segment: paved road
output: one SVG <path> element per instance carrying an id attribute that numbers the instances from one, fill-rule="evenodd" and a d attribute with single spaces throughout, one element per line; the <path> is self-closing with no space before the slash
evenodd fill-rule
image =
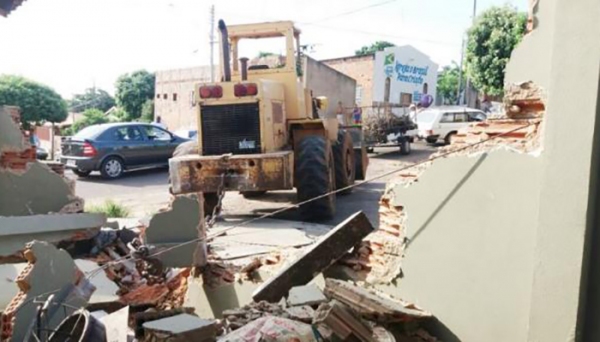
<path id="1" fill-rule="evenodd" d="M 93 173 L 89 178 L 78 179 L 76 187 L 77 194 L 86 200 L 86 205 L 101 204 L 107 199 L 111 199 L 129 208 L 132 216 L 139 217 L 150 215 L 154 213 L 160 208 L 165 207 L 169 200 L 168 187 L 168 172 L 165 168 L 132 172 L 117 180 L 109 181 L 101 179 L 99 174 Z M 378 201 L 390 176 L 356 187 L 351 195 L 338 196 L 336 217 L 332 221 L 323 223 L 337 224 L 351 214 L 359 210 L 363 210 L 375 225 L 378 221 Z M 224 215 L 231 216 L 239 216 L 256 215 L 274 211 L 295 201 L 295 191 L 275 191 L 257 199 L 248 200 L 236 193 L 227 193 L 224 202 Z M 413 150 L 410 156 L 401 156 L 396 148 L 384 148 L 376 149 L 375 153 L 370 155 L 370 162 L 367 176 L 370 178 L 378 176 L 390 171 L 426 158 L 436 150 L 431 147 L 418 143 L 413 145 Z M 294 220 L 300 220 L 297 210 L 293 209 L 277 217 Z"/>

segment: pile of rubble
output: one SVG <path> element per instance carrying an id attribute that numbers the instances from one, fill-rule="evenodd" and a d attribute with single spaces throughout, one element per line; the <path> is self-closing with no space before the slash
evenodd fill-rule
<path id="1" fill-rule="evenodd" d="M 536 156 L 541 153 L 542 145 L 541 141 L 545 108 L 545 95 L 542 89 L 529 82 L 519 84 L 506 87 L 504 102 L 505 115 L 482 122 L 474 123 L 457 134 L 451 145 L 444 146 L 431 156 L 429 161 L 399 173 L 388 185 L 380 201 L 380 222 L 379 229 L 367 237 L 348 255 L 339 262 L 352 270 L 351 275 L 352 279 L 363 280 L 371 284 L 388 284 L 402 274 L 401 265 L 407 243 L 406 238 L 406 213 L 403 207 L 393 203 L 395 186 L 407 186 L 418 181 L 419 177 L 439 158 L 450 158 L 458 156 L 475 156 L 503 149 Z"/>

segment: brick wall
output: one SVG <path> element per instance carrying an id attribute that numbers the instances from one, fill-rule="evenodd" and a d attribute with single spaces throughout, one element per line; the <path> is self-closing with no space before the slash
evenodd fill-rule
<path id="1" fill-rule="evenodd" d="M 196 84 L 206 82 L 210 82 L 211 76 L 211 71 L 209 66 L 202 66 L 192 68 L 158 71 L 156 74 L 155 97 L 155 118 L 159 116 L 168 129 L 174 131 L 181 129 L 195 129 L 197 125 L 196 111 L 197 107 L 194 99 L 193 92 Z M 218 79 L 218 67 L 215 67 L 215 79 Z"/>
<path id="2" fill-rule="evenodd" d="M 353 78 L 357 81 L 357 88 L 362 88 L 362 94 L 359 106 L 364 107 L 371 106 L 373 101 L 373 87 L 374 65 L 374 55 L 358 56 L 354 56 L 342 58 L 323 60 L 321 62 L 336 70 Z"/>

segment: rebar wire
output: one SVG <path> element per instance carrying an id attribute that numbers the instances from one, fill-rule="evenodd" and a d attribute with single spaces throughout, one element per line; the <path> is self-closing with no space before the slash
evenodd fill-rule
<path id="1" fill-rule="evenodd" d="M 216 233 L 203 237 L 196 238 L 161 250 L 151 254 L 147 257 L 155 257 L 170 251 L 190 244 L 212 239 L 225 234 L 226 232 L 236 228 L 239 228 L 254 222 L 271 217 L 284 212 L 307 204 L 328 196 L 370 183 L 389 176 L 448 156 L 457 153 L 510 134 L 531 126 L 540 123 L 540 120 L 535 120 L 519 127 L 487 138 L 472 144 L 468 144 L 462 147 L 446 152 L 416 163 L 389 171 L 380 175 L 372 177 L 363 181 L 326 193 L 298 203 L 288 205 L 269 213 L 253 218 L 232 226 L 227 227 Z M 123 262 L 132 258 L 130 254 L 114 261 L 112 261 L 90 272 L 86 277 L 91 278 L 101 270 L 109 266 Z"/>

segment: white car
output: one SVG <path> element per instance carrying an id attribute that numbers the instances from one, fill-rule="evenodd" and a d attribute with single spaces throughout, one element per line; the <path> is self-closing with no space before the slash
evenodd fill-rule
<path id="1" fill-rule="evenodd" d="M 447 144 L 451 143 L 453 137 L 460 129 L 465 127 L 474 122 L 478 122 L 486 120 L 487 116 L 484 112 L 476 109 L 458 106 L 444 106 L 440 107 L 432 107 L 416 114 L 416 118 L 418 129 L 418 137 L 425 140 L 429 143 L 434 143 L 441 141 Z"/>

